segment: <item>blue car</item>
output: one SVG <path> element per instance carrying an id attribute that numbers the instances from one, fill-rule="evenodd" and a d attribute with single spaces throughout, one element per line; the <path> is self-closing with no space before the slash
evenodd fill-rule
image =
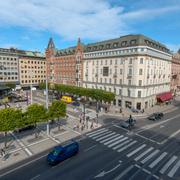
<path id="1" fill-rule="evenodd" d="M 53 165 L 55 165 L 63 161 L 68 158 L 72 157 L 72 156 L 77 154 L 79 150 L 79 144 L 75 141 L 71 141 L 62 146 L 57 146 L 48 154 L 47 159 L 48 164 Z"/>

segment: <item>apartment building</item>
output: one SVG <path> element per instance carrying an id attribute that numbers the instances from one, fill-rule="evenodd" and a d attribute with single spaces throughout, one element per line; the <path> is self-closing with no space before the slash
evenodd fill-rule
<path id="1" fill-rule="evenodd" d="M 18 67 L 19 69 L 18 60 L 18 53 L 16 49 L 10 48 L 11 49 L 4 48 L 0 48 L 0 84 L 13 83 L 18 84 L 19 82 L 19 73 Z"/>
<path id="2" fill-rule="evenodd" d="M 174 95 L 178 94 L 180 91 L 180 49 L 177 53 L 173 54 L 172 61 L 172 66 L 171 81 L 171 90 Z"/>
<path id="3" fill-rule="evenodd" d="M 78 41 L 77 46 L 72 47 L 64 49 L 61 49 L 59 50 L 55 48 L 55 45 L 52 39 L 53 38 L 50 38 L 46 51 L 47 69 L 48 81 L 53 84 L 53 83 L 66 84 L 71 85 L 82 86 L 83 69 L 82 68 L 82 59 L 83 51 L 80 39 Z"/>
<path id="4" fill-rule="evenodd" d="M 116 94 L 116 98 L 114 102 L 114 106 L 127 107 L 132 107 L 138 109 L 144 109 L 150 107 L 154 105 L 158 102 L 163 102 L 168 100 L 172 98 L 170 91 L 171 69 L 171 64 L 172 56 L 169 50 L 162 44 L 147 37 L 143 35 L 127 35 L 115 39 L 89 44 L 84 46 L 83 61 L 83 86 L 87 88 L 91 88 L 102 89 Z"/>
<path id="5" fill-rule="evenodd" d="M 19 78 L 20 84 L 22 87 L 26 87 L 31 85 L 32 84 L 34 86 L 38 86 L 38 84 L 46 81 L 46 60 L 44 54 L 40 53 L 41 52 L 25 51 L 21 51 L 21 52 L 19 55 Z"/>
<path id="6" fill-rule="evenodd" d="M 41 82 L 45 82 L 46 76 L 46 60 L 44 55 L 39 52 L 27 51 L 26 51 L 13 48 L 6 49 L 8 48 L 0 48 L 0 84 L 13 83 L 19 85 L 23 87 L 30 86 L 31 83 L 36 86 Z"/>

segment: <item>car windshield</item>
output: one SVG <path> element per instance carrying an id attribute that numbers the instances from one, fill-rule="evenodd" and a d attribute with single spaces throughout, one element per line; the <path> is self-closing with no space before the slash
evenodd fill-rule
<path id="1" fill-rule="evenodd" d="M 61 152 L 61 150 L 54 149 L 51 153 L 55 156 L 59 155 Z"/>

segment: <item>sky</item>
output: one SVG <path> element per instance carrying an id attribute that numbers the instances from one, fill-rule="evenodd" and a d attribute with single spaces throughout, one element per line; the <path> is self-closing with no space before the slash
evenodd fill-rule
<path id="1" fill-rule="evenodd" d="M 171 50 L 175 52 L 180 48 L 180 0 L 6 0 L 0 2 L 0 47 L 6 48 L 13 47 L 26 50 L 34 50 L 43 52 L 47 46 L 50 36 L 54 39 L 55 44 L 58 49 L 76 45 L 79 36 L 84 44 L 118 37 L 129 34 L 143 34 L 166 45 Z"/>

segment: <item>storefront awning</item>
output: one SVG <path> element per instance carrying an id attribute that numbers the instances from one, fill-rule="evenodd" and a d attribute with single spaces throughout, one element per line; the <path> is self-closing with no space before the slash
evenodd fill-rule
<path id="1" fill-rule="evenodd" d="M 164 93 L 157 95 L 157 100 L 163 102 L 171 100 L 173 97 L 171 92 L 168 92 Z"/>

